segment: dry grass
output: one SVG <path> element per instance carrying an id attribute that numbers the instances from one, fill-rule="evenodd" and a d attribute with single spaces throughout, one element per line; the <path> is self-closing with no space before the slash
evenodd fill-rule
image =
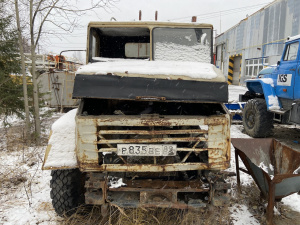
<path id="1" fill-rule="evenodd" d="M 38 163 L 41 163 L 43 157 L 41 153 L 40 148 L 36 147 L 30 147 L 26 145 L 26 141 L 24 138 L 24 130 L 22 125 L 16 125 L 0 129 L 0 138 L 1 142 L 0 151 L 0 188 L 2 189 L 1 194 L 5 195 L 16 189 L 21 185 L 30 193 L 32 180 L 34 175 L 30 174 L 28 170 Z"/>
<path id="2" fill-rule="evenodd" d="M 22 126 L 11 126 L 13 127 L 3 128 L 3 130 L 6 141 L 5 140 L 6 146 L 5 146 L 6 151 L 10 152 L 17 151 L 23 151 L 26 146 L 26 145 L 24 137 L 24 130 Z"/>
<path id="3" fill-rule="evenodd" d="M 106 219 L 101 216 L 101 209 L 97 206 L 93 207 L 82 207 L 78 208 L 77 213 L 70 217 L 65 219 L 63 223 L 65 225 L 77 225 L 82 224 L 89 225 L 93 224 L 106 225 L 112 225 L 110 224 L 119 225 L 155 225 L 153 224 L 170 225 L 179 224 L 183 225 L 222 224 L 222 225 L 231 224 L 230 219 L 230 213 L 227 206 L 223 207 L 216 207 L 210 206 L 206 208 L 203 208 L 197 211 L 193 210 L 164 209 L 157 208 L 153 209 L 146 208 L 126 209 L 122 209 L 118 207 L 110 207 L 109 211 L 109 215 Z"/>

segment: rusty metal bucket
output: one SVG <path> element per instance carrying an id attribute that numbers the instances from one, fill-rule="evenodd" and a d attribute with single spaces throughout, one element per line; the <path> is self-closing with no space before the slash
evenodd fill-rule
<path id="1" fill-rule="evenodd" d="M 278 141 L 274 139 L 253 139 L 233 138 L 231 141 L 235 149 L 235 155 L 237 179 L 238 190 L 240 191 L 240 176 L 239 171 L 242 171 L 252 176 L 252 177 L 259 188 L 263 196 L 268 200 L 267 213 L 267 224 L 273 224 L 273 211 L 275 200 L 279 201 L 284 197 L 300 191 L 300 152 L 294 150 L 282 144 Z M 240 157 L 247 169 L 239 168 L 239 164 L 238 157 Z"/>

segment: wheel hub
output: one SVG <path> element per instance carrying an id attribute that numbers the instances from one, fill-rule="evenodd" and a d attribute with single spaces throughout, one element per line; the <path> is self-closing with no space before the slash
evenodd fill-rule
<path id="1" fill-rule="evenodd" d="M 246 117 L 247 117 L 246 123 L 247 121 L 247 125 L 249 128 L 253 128 L 255 124 L 255 116 L 253 112 L 249 112 Z"/>

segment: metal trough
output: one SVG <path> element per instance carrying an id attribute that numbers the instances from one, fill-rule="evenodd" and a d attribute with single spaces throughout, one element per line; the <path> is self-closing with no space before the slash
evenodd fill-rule
<path id="1" fill-rule="evenodd" d="M 252 176 L 252 177 L 259 188 L 263 196 L 268 200 L 267 213 L 267 224 L 273 224 L 273 211 L 275 200 L 279 201 L 284 197 L 300 191 L 300 152 L 294 150 L 282 144 L 278 141 L 274 139 L 250 139 L 234 138 L 230 140 L 235 148 L 236 169 L 238 190 L 240 191 L 240 176 L 239 171 L 242 171 Z M 239 168 L 239 164 L 238 157 L 240 157 L 247 169 Z"/>

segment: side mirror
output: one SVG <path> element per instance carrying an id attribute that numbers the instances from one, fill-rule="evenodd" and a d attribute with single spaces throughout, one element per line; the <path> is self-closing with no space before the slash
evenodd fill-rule
<path id="1" fill-rule="evenodd" d="M 277 63 L 278 67 L 280 65 L 280 61 L 278 61 Z"/>

